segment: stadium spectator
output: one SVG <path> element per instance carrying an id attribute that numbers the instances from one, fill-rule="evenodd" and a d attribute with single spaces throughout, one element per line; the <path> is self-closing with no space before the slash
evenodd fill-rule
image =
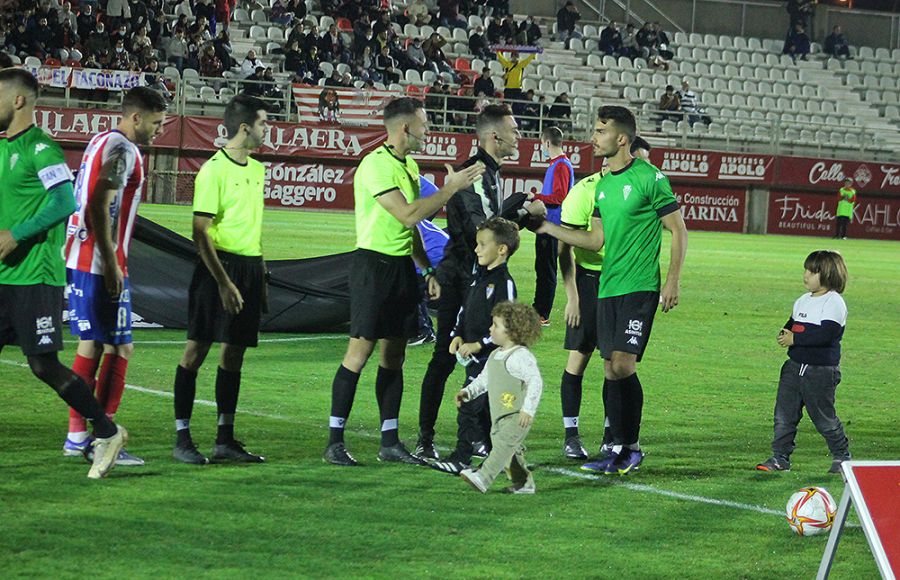
<path id="1" fill-rule="evenodd" d="M 70 21 L 67 20 L 62 23 L 59 33 L 59 45 L 63 48 L 70 50 L 80 44 L 80 38 L 76 32 L 71 27 Z"/>
<path id="2" fill-rule="evenodd" d="M 341 73 L 335 68 L 330 76 L 326 80 L 325 78 L 324 86 L 329 87 L 338 87 L 342 86 L 341 77 Z"/>
<path id="3" fill-rule="evenodd" d="M 305 62 L 306 76 L 311 79 L 311 82 L 316 83 L 323 74 L 320 69 L 321 60 L 318 51 L 318 47 L 314 46 L 306 53 Z"/>
<path id="4" fill-rule="evenodd" d="M 108 0 L 105 11 L 106 21 L 110 28 L 116 29 L 122 21 L 130 17 L 130 7 L 127 0 Z"/>
<path id="5" fill-rule="evenodd" d="M 147 31 L 145 26 L 140 26 L 133 35 L 131 41 L 131 51 L 138 59 L 140 63 L 145 63 L 152 53 L 153 48 L 151 40 L 147 35 Z"/>
<path id="6" fill-rule="evenodd" d="M 318 31 L 318 27 L 315 23 L 307 22 L 307 32 L 302 43 L 302 47 L 305 52 L 310 52 L 313 47 L 318 47 L 320 39 Z"/>
<path id="7" fill-rule="evenodd" d="M 271 7 L 269 14 L 269 20 L 281 26 L 290 26 L 294 18 L 294 14 L 287 9 L 281 0 L 275 0 Z"/>
<path id="8" fill-rule="evenodd" d="M 211 33 L 215 35 L 219 32 L 227 30 L 229 28 L 232 16 L 232 5 L 231 0 L 215 0 L 214 7 L 215 8 L 213 17 L 210 22 Z"/>
<path id="9" fill-rule="evenodd" d="M 367 80 L 376 78 L 380 79 L 380 75 L 375 70 L 375 63 L 373 58 L 371 45 L 367 44 L 363 48 L 362 52 L 358 54 L 354 62 L 356 74 L 361 80 Z"/>
<path id="10" fill-rule="evenodd" d="M 127 41 L 129 37 L 127 25 L 123 22 L 110 33 L 110 44 L 115 45 L 116 41 L 119 40 Z"/>
<path id="11" fill-rule="evenodd" d="M 274 70 L 270 67 L 266 67 L 262 77 L 263 83 L 263 95 L 267 100 L 269 112 L 276 113 L 280 113 L 283 108 L 283 101 L 285 96 L 279 87 L 277 80 L 274 76 Z"/>
<path id="12" fill-rule="evenodd" d="M 467 22 L 465 17 L 460 14 L 460 4 L 458 0 L 438 0 L 439 12 L 439 20 L 442 25 L 451 28 L 463 28 L 467 27 Z"/>
<path id="13" fill-rule="evenodd" d="M 512 52 L 509 58 L 505 57 L 502 52 L 497 52 L 497 59 L 505 70 L 504 75 L 505 86 L 504 91 L 504 98 L 510 100 L 515 100 L 521 98 L 521 90 L 524 72 L 529 63 L 536 58 L 536 54 L 531 54 L 524 59 L 520 61 L 518 52 Z"/>
<path id="14" fill-rule="evenodd" d="M 572 127 L 571 118 L 571 106 L 567 92 L 564 92 L 557 96 L 550 108 L 548 115 L 550 122 L 566 132 L 570 132 Z"/>
<path id="15" fill-rule="evenodd" d="M 445 113 L 446 111 L 446 100 L 447 94 L 446 85 L 440 80 L 436 80 L 428 91 L 425 100 L 425 108 L 430 122 L 435 125 L 444 126 L 446 119 Z"/>
<path id="16" fill-rule="evenodd" d="M 304 44 L 306 35 L 305 29 L 306 23 L 303 21 L 295 21 L 290 31 L 287 35 L 287 39 L 286 44 L 288 45 L 296 41 L 301 48 Z"/>
<path id="17" fill-rule="evenodd" d="M 491 77 L 492 73 L 489 67 L 484 67 L 481 72 L 481 75 L 475 80 L 473 89 L 476 96 L 482 95 L 489 96 L 493 96 L 496 92 L 496 88 Z"/>
<path id="18" fill-rule="evenodd" d="M 202 77 L 222 77 L 224 69 L 222 62 L 216 55 L 215 47 L 211 44 L 208 44 L 203 47 L 199 65 L 200 65 L 199 72 Z"/>
<path id="19" fill-rule="evenodd" d="M 422 48 L 422 42 L 421 38 L 414 38 L 409 44 L 406 53 L 406 57 L 411 65 L 411 67 L 420 72 L 424 71 L 427 67 L 425 54 Z M 439 72 L 435 70 L 436 73 Z"/>
<path id="20" fill-rule="evenodd" d="M 200 35 L 200 37 L 203 42 L 207 42 L 212 40 L 212 36 L 209 27 L 209 22 L 206 16 L 198 16 L 194 22 L 187 28 L 187 33 L 189 37 L 193 37 L 196 35 Z"/>
<path id="21" fill-rule="evenodd" d="M 337 29 L 336 24 L 331 24 L 328 31 L 323 34 L 319 42 L 319 51 L 323 61 L 334 62 L 338 61 L 346 64 L 350 62 L 350 51 L 346 49 L 343 39 Z"/>
<path id="22" fill-rule="evenodd" d="M 509 0 L 487 0 L 486 6 L 488 12 L 492 17 L 497 18 L 510 15 Z"/>
<path id="23" fill-rule="evenodd" d="M 106 32 L 104 23 L 100 22 L 97 25 L 93 33 L 91 33 L 86 42 L 86 48 L 89 54 L 98 54 L 104 51 L 109 51 L 111 47 L 109 36 Z"/>
<path id="24" fill-rule="evenodd" d="M 68 22 L 71 29 L 77 33 L 78 29 L 77 15 L 71 10 L 71 3 L 67 1 L 63 3 L 62 7 L 57 16 L 60 27 L 64 22 Z"/>
<path id="25" fill-rule="evenodd" d="M 457 130 L 471 125 L 474 118 L 474 111 L 473 107 L 474 103 L 473 96 L 473 87 L 470 85 L 464 85 L 458 91 L 456 96 L 448 98 L 448 108 L 451 112 L 451 118 L 449 123 Z"/>
<path id="26" fill-rule="evenodd" d="M 701 120 L 701 114 L 698 95 L 691 89 L 688 81 L 684 80 L 680 91 L 676 93 L 680 103 L 681 110 L 687 114 L 689 124 L 692 126 L 697 122 Z"/>
<path id="27" fill-rule="evenodd" d="M 254 73 L 245 78 L 242 83 L 242 92 L 245 94 L 257 97 L 261 96 L 265 93 L 265 88 L 263 84 L 265 67 L 261 66 L 257 66 L 254 71 Z"/>
<path id="28" fill-rule="evenodd" d="M 451 64 L 443 52 L 442 48 L 447 42 L 443 36 L 435 31 L 423 44 L 423 50 L 430 66 L 433 65 L 436 69 L 438 73 L 446 73 L 452 76 L 455 82 L 458 82 L 458 78 Z"/>
<path id="29" fill-rule="evenodd" d="M 500 19 L 496 18 L 492 18 L 487 28 L 487 44 L 490 45 L 501 44 L 503 32 Z"/>
<path id="30" fill-rule="evenodd" d="M 293 14 L 295 21 L 303 21 L 306 17 L 308 12 L 305 0 L 287 0 L 286 5 L 286 10 Z"/>
<path id="31" fill-rule="evenodd" d="M 5 41 L 5 46 L 7 51 L 20 57 L 27 56 L 29 49 L 29 45 L 30 41 L 26 29 L 25 22 L 20 20 L 12 30 L 7 34 Z"/>
<path id="32" fill-rule="evenodd" d="M 810 52 L 811 44 L 810 40 L 804 29 L 803 25 L 798 23 L 794 28 L 785 41 L 783 50 L 783 54 L 790 55 L 795 62 L 799 58 L 803 60 L 807 60 Z"/>
<path id="33" fill-rule="evenodd" d="M 43 17 L 38 20 L 37 25 L 31 33 L 31 52 L 42 59 L 56 55 L 56 40 L 53 29 L 50 28 L 47 17 Z"/>
<path id="34" fill-rule="evenodd" d="M 79 25 L 74 28 L 81 36 L 81 38 L 86 38 L 92 34 L 97 28 L 97 16 L 94 12 L 94 7 L 86 3 L 79 13 L 77 20 Z"/>
<path id="35" fill-rule="evenodd" d="M 620 50 L 620 55 L 633 59 L 639 56 L 640 50 L 637 39 L 637 32 L 635 29 L 633 24 L 628 23 L 622 36 L 622 46 Z"/>
<path id="36" fill-rule="evenodd" d="M 372 24 L 372 29 L 375 36 L 378 37 L 383 32 L 386 34 L 386 39 L 390 39 L 395 34 L 390 17 L 390 12 L 385 11 L 380 14 L 380 18 Z"/>
<path id="37" fill-rule="evenodd" d="M 381 50 L 380 54 L 376 56 L 375 63 L 375 69 L 381 76 L 385 84 L 394 83 L 399 83 L 400 78 L 400 74 L 397 69 L 397 61 L 391 56 L 389 46 L 384 46 Z"/>
<path id="38" fill-rule="evenodd" d="M 171 63 L 181 72 L 185 66 L 186 58 L 188 54 L 188 45 L 183 29 L 177 29 L 172 37 L 169 41 L 166 51 L 169 62 Z"/>
<path id="39" fill-rule="evenodd" d="M 623 40 L 622 35 L 615 21 L 611 21 L 603 30 L 600 34 L 599 41 L 599 47 L 602 52 L 607 55 L 616 56 L 620 55 L 623 47 Z"/>
<path id="40" fill-rule="evenodd" d="M 293 40 L 288 44 L 288 48 L 284 52 L 285 58 L 284 65 L 285 71 L 299 74 L 301 70 L 306 70 L 303 66 L 305 61 L 297 40 Z"/>
<path id="41" fill-rule="evenodd" d="M 130 56 L 126 47 L 123 39 L 117 39 L 111 53 L 111 60 L 108 67 L 115 70 L 130 70 Z"/>
<path id="42" fill-rule="evenodd" d="M 406 15 L 409 20 L 409 23 L 417 26 L 421 26 L 431 24 L 433 18 L 429 11 L 428 5 L 426 4 L 425 0 L 413 0 L 406 9 Z"/>
<path id="43" fill-rule="evenodd" d="M 568 47 L 568 40 L 571 38 L 582 38 L 582 34 L 575 30 L 576 23 L 581 17 L 580 13 L 572 0 L 567 0 L 566 4 L 557 12 L 557 41 L 561 41 L 566 42 L 566 47 Z"/>
<path id="44" fill-rule="evenodd" d="M 161 11 L 149 22 L 149 37 L 153 45 L 158 47 L 165 46 L 166 42 L 163 40 L 168 38 L 168 31 L 166 14 Z"/>
<path id="45" fill-rule="evenodd" d="M 515 44 L 517 42 L 518 28 L 513 17 L 512 16 L 508 16 L 502 19 L 501 26 L 501 43 L 509 45 Z"/>
<path id="46" fill-rule="evenodd" d="M 542 33 L 539 25 L 535 22 L 533 17 L 530 15 L 519 25 L 519 33 L 521 36 L 524 32 L 523 44 L 531 46 L 537 46 L 538 42 L 542 37 Z"/>
<path id="47" fill-rule="evenodd" d="M 254 73 L 259 68 L 265 68 L 260 60 L 257 58 L 255 50 L 250 49 L 241 64 L 241 73 L 243 77 L 247 77 Z"/>
<path id="48" fill-rule="evenodd" d="M 130 16 L 130 29 L 135 30 L 149 24 L 150 11 L 144 0 L 129 0 Z"/>
<path id="49" fill-rule="evenodd" d="M 190 0 L 183 0 L 177 4 L 174 10 L 174 15 L 176 18 L 176 20 L 187 19 L 193 19 L 194 15 L 191 6 Z"/>
<path id="50" fill-rule="evenodd" d="M 850 58 L 849 49 L 849 43 L 843 33 L 840 25 L 836 25 L 833 29 L 832 33 L 826 37 L 824 44 L 823 52 L 836 58 L 845 59 Z"/>
<path id="51" fill-rule="evenodd" d="M 677 114 L 681 109 L 681 103 L 679 94 L 675 92 L 673 85 L 667 85 L 664 92 L 661 96 L 658 106 L 658 109 L 663 112 L 660 119 L 665 120 L 667 119 L 676 121 L 680 119 L 681 115 Z"/>
<path id="52" fill-rule="evenodd" d="M 492 54 L 489 50 L 485 40 L 483 27 L 479 25 L 476 28 L 474 33 L 469 37 L 468 44 L 469 50 L 474 57 L 486 60 L 492 58 Z"/>
<path id="53" fill-rule="evenodd" d="M 217 57 L 221 62 L 224 70 L 230 70 L 236 64 L 233 56 L 233 48 L 230 40 L 230 36 L 227 30 L 221 30 L 213 44 L 215 48 Z"/>

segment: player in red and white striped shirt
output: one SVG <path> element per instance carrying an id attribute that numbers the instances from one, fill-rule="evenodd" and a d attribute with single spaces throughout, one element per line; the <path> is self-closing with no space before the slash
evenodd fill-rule
<path id="1" fill-rule="evenodd" d="M 131 326 L 131 304 L 127 265 L 127 255 L 144 181 L 143 159 L 137 145 L 149 145 L 161 133 L 166 114 L 167 103 L 160 93 L 144 86 L 129 91 L 123 98 L 123 117 L 115 130 L 100 133 L 92 138 L 83 156 L 75 188 L 76 212 L 70 217 L 67 230 L 66 256 L 68 283 L 69 319 L 72 333 L 80 338 L 73 370 L 90 385 L 96 385 L 96 397 L 110 418 L 117 411 L 125 386 L 125 376 L 129 358 L 133 352 Z M 84 418 L 70 408 L 69 433 L 63 449 L 65 456 L 78 456 L 89 447 L 90 440 Z M 143 461 L 122 450 L 117 461 L 119 465 L 142 465 Z"/>

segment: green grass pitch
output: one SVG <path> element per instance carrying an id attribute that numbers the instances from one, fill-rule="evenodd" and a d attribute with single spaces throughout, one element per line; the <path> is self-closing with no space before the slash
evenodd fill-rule
<path id="1" fill-rule="evenodd" d="M 265 343 L 247 354 L 237 424 L 237 436 L 269 459 L 266 465 L 193 467 L 175 463 L 170 456 L 174 435 L 171 389 L 184 332 L 138 330 L 126 393 L 118 418 L 132 432 L 130 450 L 148 460 L 145 468 L 118 468 L 103 482 L 88 481 L 86 462 L 61 457 L 67 418 L 64 403 L 31 375 L 18 348 L 6 347 L 0 355 L 0 415 L 5 450 L 0 455 L 0 569 L 5 577 L 383 577 L 812 578 L 824 549 L 827 537 L 795 537 L 780 514 L 792 491 L 811 484 L 827 487 L 838 500 L 844 488 L 839 477 L 825 475 L 830 462 L 825 443 L 805 417 L 801 425 L 791 473 L 759 474 L 752 467 L 768 456 L 778 370 L 785 356 L 774 340 L 802 289 L 802 263 L 809 250 L 838 247 L 847 259 L 851 279 L 845 295 L 849 312 L 837 406 L 857 459 L 900 459 L 897 356 L 900 343 L 900 263 L 897 243 L 691 232 L 680 304 L 672 313 L 658 314 L 650 347 L 638 370 L 646 391 L 642 439 L 647 455 L 642 471 L 626 479 L 580 478 L 577 466 L 563 459 L 559 382 L 566 356 L 562 349 L 564 292 L 559 288 L 552 323 L 535 349 L 547 385 L 526 452 L 539 490 L 534 497 L 499 494 L 501 480 L 488 495 L 477 494 L 458 479 L 423 468 L 379 464 L 373 363 L 364 372 L 348 427 L 347 444 L 365 468 L 343 469 L 323 464 L 331 381 L 347 343 L 343 336 L 262 336 L 292 340 Z M 351 214 L 267 211 L 264 244 L 268 258 L 295 258 L 347 251 L 354 245 Z M 875 578 L 879 576 L 860 527 L 845 532 L 833 568 L 834 578 Z M 400 437 L 414 444 L 420 383 L 431 347 L 409 349 Z M 586 376 L 581 430 L 590 450 L 596 451 L 601 433 L 600 368 L 596 358 Z M 533 298 L 533 234 L 527 232 L 510 265 L 524 302 Z M 455 440 L 455 413 L 451 400 L 464 375 L 458 369 L 449 381 L 438 427 L 438 443 L 447 448 Z M 144 205 L 142 214 L 185 235 L 190 231 L 190 208 Z M 207 452 L 215 433 L 215 408 L 199 401 L 191 424 L 198 444 Z M 212 401 L 216 356 L 211 354 L 198 380 L 198 399 Z M 75 354 L 71 339 L 61 357 L 68 365 Z M 662 254 L 668 260 L 668 236 Z"/>

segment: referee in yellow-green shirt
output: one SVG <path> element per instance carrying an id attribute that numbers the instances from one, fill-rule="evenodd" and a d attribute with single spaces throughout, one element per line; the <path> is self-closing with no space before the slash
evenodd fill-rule
<path id="1" fill-rule="evenodd" d="M 174 399 L 177 440 L 172 454 L 176 460 L 191 464 L 222 462 L 262 463 L 265 458 L 248 452 L 234 437 L 234 420 L 238 399 L 243 359 L 246 348 L 257 346 L 261 315 L 265 307 L 266 274 L 261 241 L 265 172 L 264 166 L 249 155 L 262 144 L 267 127 L 267 105 L 259 99 L 243 94 L 234 97 L 225 108 L 224 119 L 228 142 L 202 166 L 196 177 L 193 207 L 193 238 L 200 256 L 189 289 L 188 340 L 175 376 Z M 196 389 L 197 373 L 214 342 L 222 343 L 215 388 L 218 417 L 217 438 L 209 459 L 197 450 L 190 433 L 190 422 Z"/>
<path id="2" fill-rule="evenodd" d="M 437 212 L 458 191 L 471 185 L 485 171 L 481 162 L 458 172 L 446 165 L 448 174 L 443 188 L 428 198 L 419 198 L 419 171 L 416 162 L 408 155 L 421 149 L 428 133 L 428 122 L 422 101 L 406 97 L 393 100 L 385 107 L 383 115 L 387 138 L 384 144 L 365 156 L 360 163 L 354 176 L 354 187 L 357 246 L 350 268 L 351 323 L 349 345 L 332 384 L 329 443 L 323 456 L 326 462 L 343 466 L 359 465 L 344 446 L 344 429 L 352 407 L 360 374 L 378 342 L 381 350 L 375 388 L 381 422 L 381 445 L 378 460 L 421 465 L 425 462 L 410 454 L 398 438 L 398 418 L 403 388 L 402 368 L 407 341 L 416 332 L 416 309 L 421 300 L 413 259 L 420 266 L 432 298 L 439 298 L 440 289 L 415 224 Z"/>

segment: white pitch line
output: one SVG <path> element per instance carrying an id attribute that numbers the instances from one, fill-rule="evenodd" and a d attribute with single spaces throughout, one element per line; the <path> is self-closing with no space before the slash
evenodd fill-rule
<path id="1" fill-rule="evenodd" d="M 657 488 L 643 484 L 630 483 L 607 477 L 574 471 L 569 469 L 556 467 L 543 467 L 542 470 L 573 478 L 607 482 L 613 485 L 621 486 L 633 491 L 653 494 L 680 500 L 723 507 L 727 507 L 771 515 L 784 516 L 784 512 L 752 504 L 748 504 L 671 491 Z M 288 416 L 268 414 L 251 410 L 242 409 L 240 413 L 262 418 L 286 421 L 302 425 L 306 424 Z M 130 384 L 126 384 L 127 389 L 148 394 L 169 398 L 174 398 L 173 393 Z M 202 399 L 196 399 L 194 404 L 216 408 L 216 402 Z M 28 364 L 0 359 L 0 363 L 27 368 Z M 361 431 L 355 433 L 372 439 L 377 436 L 370 433 Z M 847 527 L 859 527 L 858 524 L 848 522 Z"/>
<path id="2" fill-rule="evenodd" d="M 260 339 L 258 343 L 275 343 L 296 342 L 307 341 L 324 340 L 347 339 L 348 335 L 316 335 L 314 336 L 304 336 L 264 339 Z M 132 344 L 143 345 L 157 345 L 180 344 L 185 344 L 185 339 L 180 340 L 135 340 Z"/>

